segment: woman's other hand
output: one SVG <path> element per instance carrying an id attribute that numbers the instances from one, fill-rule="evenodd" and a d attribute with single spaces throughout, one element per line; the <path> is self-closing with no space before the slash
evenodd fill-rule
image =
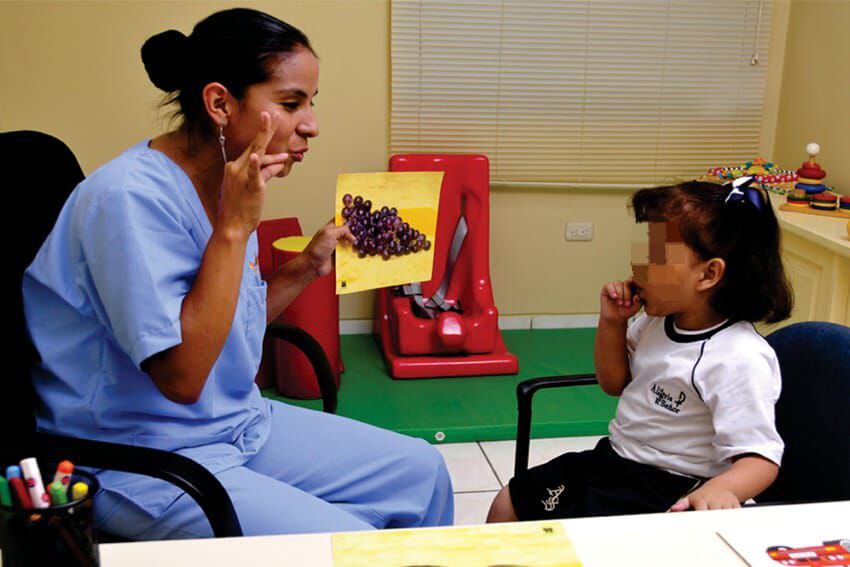
<path id="1" fill-rule="evenodd" d="M 302 253 L 309 268 L 315 277 L 321 277 L 330 273 L 333 268 L 332 257 L 338 241 L 344 240 L 353 245 L 357 240 L 346 225 L 336 227 L 332 219 L 314 235 L 311 241 Z"/>
<path id="2" fill-rule="evenodd" d="M 261 117 L 261 128 L 252 142 L 237 159 L 226 164 L 222 184 L 217 226 L 238 236 L 246 238 L 256 229 L 260 222 L 266 193 L 266 182 L 284 169 L 288 154 L 267 154 L 266 149 L 275 132 L 275 119 L 267 112 L 262 112 Z"/>

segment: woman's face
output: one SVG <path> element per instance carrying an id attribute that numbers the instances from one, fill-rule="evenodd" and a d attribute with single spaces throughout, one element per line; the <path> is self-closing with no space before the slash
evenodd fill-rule
<path id="1" fill-rule="evenodd" d="M 269 81 L 249 86 L 232 114 L 225 130 L 227 156 L 229 160 L 233 160 L 243 153 L 255 137 L 261 126 L 261 114 L 264 110 L 272 116 L 275 133 L 265 153 L 289 153 L 286 166 L 277 176 L 282 177 L 288 175 L 293 164 L 303 160 L 308 149 L 308 139 L 318 135 L 318 126 L 313 107 L 313 101 L 318 92 L 318 60 L 307 48 L 298 48 L 271 64 L 272 73 Z"/>

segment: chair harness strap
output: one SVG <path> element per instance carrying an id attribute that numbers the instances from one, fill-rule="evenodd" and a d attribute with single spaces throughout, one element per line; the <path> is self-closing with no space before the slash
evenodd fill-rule
<path id="1" fill-rule="evenodd" d="M 419 308 L 416 313 L 431 319 L 436 319 L 441 312 L 450 311 L 461 311 L 459 301 L 448 302 L 445 297 L 449 287 L 453 270 L 468 231 L 468 227 L 465 217 L 461 216 L 458 222 L 451 245 L 443 278 L 438 289 L 431 298 L 423 298 L 421 282 L 412 283 L 402 286 L 402 295 L 412 297 L 415 306 Z"/>

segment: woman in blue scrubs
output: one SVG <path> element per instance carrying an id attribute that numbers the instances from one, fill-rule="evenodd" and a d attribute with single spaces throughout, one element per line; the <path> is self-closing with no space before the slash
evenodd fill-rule
<path id="1" fill-rule="evenodd" d="M 452 486 L 441 455 L 427 443 L 351 420 L 263 399 L 253 381 L 258 369 L 265 327 L 314 279 L 331 272 L 333 250 L 339 240 L 354 241 L 347 227 L 324 226 L 301 255 L 265 282 L 259 276 L 256 229 L 260 221 L 269 179 L 286 176 L 295 163 L 302 161 L 318 128 L 312 105 L 318 90 L 318 64 L 308 40 L 300 31 L 275 18 L 249 9 L 220 11 L 197 24 L 189 38 L 173 29 L 148 39 L 141 52 L 151 82 L 170 95 L 182 120 L 179 128 L 131 148 L 93 173 L 74 190 L 24 279 L 23 293 L 29 330 L 42 359 L 33 376 L 39 397 L 38 426 L 43 431 L 175 451 L 198 461 L 216 475 L 230 495 L 246 535 L 445 525 L 453 522 Z M 195 501 L 171 485 L 157 479 L 111 471 L 97 473 L 103 488 L 96 501 L 98 523 L 109 532 L 136 540 L 211 536 L 209 525 Z"/>

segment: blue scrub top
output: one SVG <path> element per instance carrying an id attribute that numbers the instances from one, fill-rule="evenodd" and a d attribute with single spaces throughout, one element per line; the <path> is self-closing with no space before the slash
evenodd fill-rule
<path id="1" fill-rule="evenodd" d="M 33 379 L 40 401 L 36 418 L 39 429 L 67 435 L 178 451 L 187 454 L 215 472 L 241 464 L 268 438 L 269 405 L 253 382 L 259 366 L 266 321 L 266 283 L 260 278 L 256 232 L 249 239 L 237 307 L 230 332 L 197 403 L 185 406 L 167 400 L 139 365 L 147 358 L 181 343 L 181 305 L 197 274 L 212 228 L 195 188 L 183 170 L 162 153 L 149 148 L 147 140 L 127 150 L 79 184 L 65 204 L 55 226 L 25 274 L 23 282 L 24 305 L 29 331 L 43 361 L 35 369 Z"/>

